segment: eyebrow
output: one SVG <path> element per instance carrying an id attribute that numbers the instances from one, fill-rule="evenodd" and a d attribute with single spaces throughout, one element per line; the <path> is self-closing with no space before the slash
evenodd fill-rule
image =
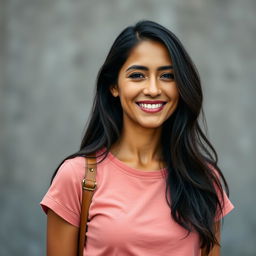
<path id="1" fill-rule="evenodd" d="M 132 65 L 134 66 L 130 66 L 126 71 L 126 72 L 132 69 L 146 70 L 146 71 L 150 70 L 145 66 L 137 65 Z M 161 66 L 157 68 L 157 71 L 165 70 L 169 69 L 173 69 L 173 66 L 171 65 L 167 65 L 169 66 Z"/>

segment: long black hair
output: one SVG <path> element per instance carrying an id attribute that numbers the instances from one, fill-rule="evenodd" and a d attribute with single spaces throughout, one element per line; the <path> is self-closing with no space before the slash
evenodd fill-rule
<path id="1" fill-rule="evenodd" d="M 207 127 L 202 106 L 203 97 L 200 79 L 196 68 L 180 41 L 170 30 L 155 22 L 147 20 L 141 20 L 133 26 L 129 26 L 122 31 L 114 42 L 104 62 L 97 75 L 96 88 L 93 104 L 79 151 L 65 158 L 56 169 L 52 177 L 53 180 L 61 164 L 66 160 L 79 156 L 87 157 L 103 148 L 107 149 L 103 153 L 102 161 L 106 158 L 111 147 L 120 136 L 122 128 L 122 109 L 119 98 L 111 95 L 110 88 L 117 83 L 119 71 L 127 59 L 132 49 L 143 40 L 152 40 L 160 42 L 165 45 L 170 55 L 174 71 L 174 76 L 180 95 L 179 103 L 174 113 L 164 122 L 161 137 L 161 144 L 164 161 L 167 165 L 168 173 L 166 180 L 166 200 L 170 208 L 173 219 L 190 233 L 192 230 L 199 233 L 201 244 L 208 252 L 215 244 L 219 244 L 215 235 L 214 224 L 217 213 L 222 214 L 223 202 L 223 183 L 227 194 L 229 194 L 227 182 L 217 164 L 218 160 L 217 153 L 200 126 L 199 121 L 199 115 L 202 114 L 204 128 Z"/>

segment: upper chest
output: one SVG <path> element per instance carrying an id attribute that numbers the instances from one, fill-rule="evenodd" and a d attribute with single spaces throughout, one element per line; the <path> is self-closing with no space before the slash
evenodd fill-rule
<path id="1" fill-rule="evenodd" d="M 183 239 L 186 235 L 187 231 L 179 225 L 172 219 L 170 207 L 167 203 L 165 195 L 166 182 L 164 178 L 143 178 L 134 176 L 118 170 L 112 166 L 103 170 L 99 169 L 97 173 L 97 180 L 98 186 L 90 206 L 89 217 L 90 221 L 89 226 L 89 230 L 94 234 L 99 234 L 107 239 L 106 243 L 121 241 L 126 240 L 132 241 L 136 234 L 136 239 L 140 238 L 145 242 L 159 240 L 170 243 L 177 243 Z"/>

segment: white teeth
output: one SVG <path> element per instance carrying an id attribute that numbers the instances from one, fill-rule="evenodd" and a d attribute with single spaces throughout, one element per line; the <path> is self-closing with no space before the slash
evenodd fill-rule
<path id="1" fill-rule="evenodd" d="M 140 106 L 144 108 L 153 109 L 161 107 L 163 104 L 147 104 L 139 103 L 139 107 Z"/>

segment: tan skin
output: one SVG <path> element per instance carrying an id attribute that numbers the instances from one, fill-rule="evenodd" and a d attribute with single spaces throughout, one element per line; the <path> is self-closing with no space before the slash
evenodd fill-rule
<path id="1" fill-rule="evenodd" d="M 177 86 L 173 77 L 172 63 L 168 52 L 164 45 L 158 42 L 145 40 L 135 47 L 121 69 L 118 76 L 118 84 L 111 86 L 111 92 L 114 97 L 119 97 L 123 110 L 123 128 L 119 140 L 112 146 L 110 151 L 120 160 L 130 166 L 143 171 L 158 170 L 166 166 L 161 157 L 161 148 L 159 142 L 163 123 L 173 114 L 178 104 L 179 98 L 179 94 Z M 73 226 L 64 220 L 52 211 L 48 210 L 47 226 L 47 255 L 50 256 L 69 256 L 77 254 L 78 228 Z M 143 100 L 162 100 L 167 102 L 162 110 L 157 113 L 146 113 L 139 108 L 136 102 Z M 220 252 L 219 247 L 216 245 L 209 256 L 219 256 Z M 216 222 L 216 227 L 219 231 L 220 222 Z M 144 70 L 141 67 L 131 68 L 135 65 L 144 66 Z M 220 232 L 217 232 L 220 239 Z M 162 66 L 162 70 L 158 69 Z"/>
<path id="2" fill-rule="evenodd" d="M 78 243 L 78 228 L 74 226 L 67 222 L 54 212 L 53 211 L 49 209 L 48 211 L 47 218 L 47 256 L 70 256 L 74 255 L 75 256 L 77 255 Z"/>

